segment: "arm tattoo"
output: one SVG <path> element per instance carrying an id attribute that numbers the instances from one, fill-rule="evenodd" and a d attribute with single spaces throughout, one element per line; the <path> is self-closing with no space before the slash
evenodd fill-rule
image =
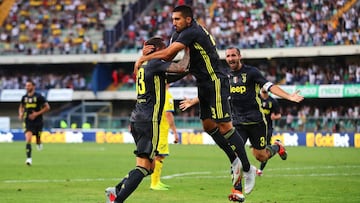
<path id="1" fill-rule="evenodd" d="M 178 62 L 177 63 L 173 62 L 171 63 L 167 69 L 167 72 L 174 72 L 178 73 L 187 72 L 188 70 L 188 66 L 190 61 L 190 57 L 189 53 L 185 53 L 182 59 Z"/>

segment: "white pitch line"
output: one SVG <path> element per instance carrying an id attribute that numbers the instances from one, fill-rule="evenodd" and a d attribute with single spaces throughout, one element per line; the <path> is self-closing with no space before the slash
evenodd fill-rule
<path id="1" fill-rule="evenodd" d="M 6 180 L 2 182 L 7 183 L 38 183 L 55 182 L 59 183 L 66 182 L 100 182 L 112 180 L 120 180 L 116 178 L 99 178 L 93 179 L 89 178 L 85 178 L 83 179 L 48 179 L 26 180 Z"/>
<path id="2" fill-rule="evenodd" d="M 269 171 L 286 170 L 305 170 L 322 169 L 331 169 L 348 168 L 360 168 L 360 165 L 344 165 L 342 166 L 324 166 L 316 167 L 318 166 L 310 167 L 304 167 L 292 168 L 294 167 L 285 168 L 279 167 L 281 168 L 272 168 L 270 167 L 265 169 Z"/>
<path id="3" fill-rule="evenodd" d="M 97 178 L 93 179 L 89 178 L 84 178 L 82 179 L 52 179 L 16 180 L 5 180 L 1 182 L 6 183 L 39 183 L 52 182 L 56 183 L 71 182 L 93 182 L 116 181 L 122 178 Z M 182 178 L 180 179 L 194 178 L 195 175 L 197 179 L 198 178 L 207 178 L 209 179 L 230 178 L 230 172 L 229 175 L 212 175 L 211 176 L 212 172 L 207 171 L 203 172 L 194 172 L 180 173 L 164 176 L 161 178 L 165 179 Z M 360 176 L 359 171 L 354 173 L 322 173 L 300 174 L 265 174 L 264 177 L 302 177 L 317 176 L 321 177 L 342 176 Z M 267 171 L 290 170 L 296 171 L 297 170 L 320 169 L 349 168 L 360 168 L 360 165 L 351 165 L 345 166 L 340 167 L 336 166 L 316 167 L 291 168 L 271 168 L 265 170 Z"/>

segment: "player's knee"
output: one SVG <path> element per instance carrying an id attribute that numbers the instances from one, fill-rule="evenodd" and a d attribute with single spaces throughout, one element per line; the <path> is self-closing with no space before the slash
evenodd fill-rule
<path id="1" fill-rule="evenodd" d="M 140 166 L 136 166 L 136 169 L 140 171 L 142 173 L 143 173 L 144 176 L 147 176 L 153 173 L 153 169 L 149 168 L 151 169 L 148 169 L 144 167 Z"/>
<path id="2" fill-rule="evenodd" d="M 255 157 L 258 161 L 263 162 L 268 160 L 268 156 L 266 152 L 266 151 L 263 150 L 259 151 L 258 149 L 258 151 L 254 153 Z"/>

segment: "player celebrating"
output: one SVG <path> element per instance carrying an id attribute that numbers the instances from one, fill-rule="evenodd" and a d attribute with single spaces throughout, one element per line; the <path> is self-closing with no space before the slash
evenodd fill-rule
<path id="1" fill-rule="evenodd" d="M 232 109 L 232 117 L 235 128 L 236 128 L 245 142 L 249 139 L 252 146 L 252 151 L 256 159 L 263 163 L 278 153 L 283 160 L 287 159 L 287 153 L 282 144 L 278 141 L 273 145 L 267 145 L 267 123 L 261 107 L 261 101 L 259 97 L 259 92 L 261 88 L 274 94 L 282 98 L 298 103 L 304 99 L 297 91 L 293 94 L 289 94 L 283 90 L 278 86 L 267 81 L 257 68 L 240 63 L 241 57 L 240 50 L 234 47 L 230 47 L 226 49 L 226 61 L 231 70 L 229 74 L 231 98 L 230 101 Z M 180 109 L 185 110 L 198 102 L 198 98 L 190 100 L 188 99 L 180 102 Z M 235 186 L 235 191 L 242 191 L 241 179 Z M 236 193 L 229 194 L 229 199 L 235 201 L 237 200 Z"/>
<path id="2" fill-rule="evenodd" d="M 31 140 L 33 135 L 36 136 L 36 141 L 38 149 L 41 150 L 42 148 L 41 137 L 41 133 L 43 126 L 43 114 L 50 110 L 50 106 L 44 97 L 39 93 L 35 92 L 35 84 L 32 80 L 28 80 L 25 87 L 26 89 L 26 94 L 22 97 L 21 102 L 19 106 L 18 113 L 19 120 L 23 120 L 25 130 L 24 130 L 26 142 L 26 156 L 27 158 L 25 163 L 30 166 L 32 163 L 32 151 Z"/>
<path id="3" fill-rule="evenodd" d="M 273 120 L 277 120 L 281 118 L 280 108 L 278 102 L 275 98 L 271 97 L 266 90 L 262 88 L 260 92 L 261 106 L 267 122 L 267 136 L 266 138 L 268 147 L 270 144 L 271 146 L 271 139 L 273 131 Z M 267 164 L 267 160 L 263 162 L 261 162 L 260 166 L 257 170 L 257 172 L 256 172 L 258 176 L 262 176 L 263 172 L 263 170 Z"/>
<path id="4" fill-rule="evenodd" d="M 133 109 L 130 119 L 131 123 L 131 132 L 136 144 L 136 149 L 134 152 L 136 156 L 136 167 L 127 174 L 115 187 L 115 203 L 123 203 L 127 198 L 137 187 L 143 179 L 143 178 L 152 173 L 154 166 L 154 158 L 157 152 L 157 148 L 159 136 L 159 127 L 165 99 L 165 90 L 166 76 L 165 71 L 170 72 L 186 72 L 190 60 L 188 50 L 186 49 L 183 59 L 178 62 L 178 63 L 166 62 L 162 60 L 151 60 L 141 66 L 137 72 L 136 84 L 137 100 L 134 111 Z M 166 47 L 162 39 L 154 37 L 148 40 L 145 44 L 154 46 L 153 52 L 160 51 Z"/>
<path id="5" fill-rule="evenodd" d="M 176 39 L 165 49 L 155 53 L 141 57 L 135 64 L 135 70 L 145 61 L 155 58 L 167 60 L 172 60 L 175 55 L 185 47 L 190 47 L 190 67 L 189 72 L 197 79 L 198 95 L 200 102 L 200 117 L 205 131 L 213 138 L 216 143 L 227 155 L 231 163 L 233 179 L 233 186 L 239 181 L 241 177 L 240 171 L 243 170 L 245 178 L 245 192 L 251 192 L 255 184 L 256 168 L 253 166 L 251 167 L 245 151 L 243 140 L 232 125 L 230 107 L 228 102 L 229 92 L 229 82 L 225 68 L 224 68 L 217 52 L 215 41 L 208 31 L 196 22 L 193 18 L 193 13 L 191 7 L 184 5 L 174 8 L 172 15 L 172 21 L 178 35 Z M 239 198 L 243 199 L 243 196 L 239 190 Z"/>

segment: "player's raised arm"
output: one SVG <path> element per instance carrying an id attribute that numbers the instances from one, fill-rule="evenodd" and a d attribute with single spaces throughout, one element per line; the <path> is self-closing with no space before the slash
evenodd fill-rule
<path id="1" fill-rule="evenodd" d="M 269 90 L 270 90 L 270 92 L 280 97 L 297 103 L 301 102 L 304 98 L 304 97 L 299 94 L 300 91 L 298 90 L 291 94 L 290 94 L 286 92 L 281 88 L 277 85 L 272 85 Z"/>
<path id="2" fill-rule="evenodd" d="M 168 61 L 172 60 L 177 54 L 180 51 L 185 48 L 185 45 L 181 43 L 177 42 L 174 42 L 166 48 L 162 50 L 146 55 L 141 56 L 136 62 L 134 66 L 134 73 L 136 73 L 138 69 L 142 64 L 144 62 L 153 59 L 162 59 Z"/>
<path id="3" fill-rule="evenodd" d="M 190 51 L 188 47 L 187 46 L 184 50 L 185 52 L 183 58 L 179 61 L 175 63 L 176 62 L 172 62 L 168 68 L 167 67 L 167 72 L 183 73 L 189 71 L 188 66 L 189 68 L 190 56 Z"/>

